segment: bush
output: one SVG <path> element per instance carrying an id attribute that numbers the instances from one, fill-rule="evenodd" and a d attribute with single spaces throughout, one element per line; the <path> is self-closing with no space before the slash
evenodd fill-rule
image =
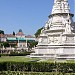
<path id="1" fill-rule="evenodd" d="M 53 69 L 57 69 L 57 71 L 62 72 L 64 75 L 64 73 L 68 73 L 72 72 L 75 73 L 75 63 L 56 63 L 58 64 L 44 62 L 0 62 L 0 71 L 9 71 L 7 70 L 12 71 L 19 71 L 32 72 L 49 72 L 56 71 Z M 71 70 L 70 71 L 70 69 L 71 69 Z"/>
<path id="2" fill-rule="evenodd" d="M 0 54 L 0 56 L 9 56 L 9 54 Z"/>
<path id="3" fill-rule="evenodd" d="M 12 52 L 8 55 L 11 56 L 23 56 L 30 55 L 31 52 L 24 52 L 20 53 L 16 52 Z"/>
<path id="4" fill-rule="evenodd" d="M 10 47 L 9 43 L 7 42 L 3 42 L 3 46 L 6 47 Z"/>
<path id="5" fill-rule="evenodd" d="M 51 72 L 53 68 L 52 67 L 51 65 L 53 65 L 53 63 L 48 64 L 50 63 L 44 63 L 30 62 L 1 62 L 0 65 L 0 71 L 9 71 L 7 70 L 12 71 L 25 71 L 30 72 L 28 71 L 37 72 Z"/>

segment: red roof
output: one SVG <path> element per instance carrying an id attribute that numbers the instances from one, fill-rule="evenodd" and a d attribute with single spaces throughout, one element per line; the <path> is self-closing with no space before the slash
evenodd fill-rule
<path id="1" fill-rule="evenodd" d="M 24 34 L 21 29 L 20 29 L 16 35 L 23 36 L 24 36 Z"/>
<path id="2" fill-rule="evenodd" d="M 20 36 L 25 34 L 22 33 L 24 32 L 19 32 L 15 35 L 20 35 Z"/>

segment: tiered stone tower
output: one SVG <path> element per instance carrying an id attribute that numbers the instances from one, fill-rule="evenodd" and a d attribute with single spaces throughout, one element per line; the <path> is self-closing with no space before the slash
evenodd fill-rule
<path id="1" fill-rule="evenodd" d="M 70 13 L 70 8 L 68 2 L 68 0 L 54 0 L 54 3 L 51 15 L 49 15 L 49 19 L 46 23 L 44 27 L 41 32 L 38 43 L 38 45 L 35 49 L 35 53 L 33 53 L 32 52 L 31 57 L 41 57 L 50 58 L 65 59 L 75 59 L 75 35 L 74 31 L 75 33 L 75 28 L 74 23 L 72 19 L 72 18 L 74 15 Z"/>

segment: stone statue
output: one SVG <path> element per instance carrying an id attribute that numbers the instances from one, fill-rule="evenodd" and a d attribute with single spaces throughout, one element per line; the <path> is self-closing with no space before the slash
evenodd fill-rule
<path id="1" fill-rule="evenodd" d="M 49 24 L 50 23 L 46 22 L 45 27 L 45 29 L 49 29 Z"/>
<path id="2" fill-rule="evenodd" d="M 70 15 L 68 13 L 68 16 L 66 20 L 66 33 L 71 33 L 71 24 Z"/>

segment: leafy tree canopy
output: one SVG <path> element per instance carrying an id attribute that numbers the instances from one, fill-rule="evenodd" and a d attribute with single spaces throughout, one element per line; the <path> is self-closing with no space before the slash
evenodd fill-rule
<path id="1" fill-rule="evenodd" d="M 0 30 L 0 34 L 4 34 L 4 31 L 2 30 Z"/>
<path id="2" fill-rule="evenodd" d="M 33 48 L 35 45 L 35 48 L 38 43 L 39 42 L 34 41 L 32 42 L 29 42 L 28 45 L 29 48 Z"/>
<path id="3" fill-rule="evenodd" d="M 13 30 L 13 35 L 15 35 L 15 32 Z"/>
<path id="4" fill-rule="evenodd" d="M 7 42 L 3 42 L 3 46 L 6 47 L 10 47 L 9 43 Z"/>
<path id="5" fill-rule="evenodd" d="M 43 29 L 43 27 L 39 29 L 38 29 L 36 33 L 35 34 L 36 39 L 40 34 L 42 29 Z"/>

